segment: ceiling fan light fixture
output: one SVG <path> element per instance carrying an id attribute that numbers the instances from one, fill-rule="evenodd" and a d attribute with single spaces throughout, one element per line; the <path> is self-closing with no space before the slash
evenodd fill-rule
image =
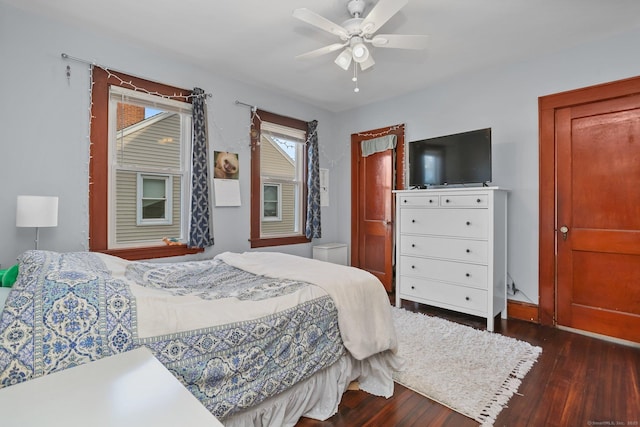
<path id="1" fill-rule="evenodd" d="M 352 53 L 351 48 L 347 47 L 349 48 L 344 49 L 336 58 L 334 62 L 340 67 L 345 70 L 345 71 L 349 69 L 352 59 Z"/>
<path id="2" fill-rule="evenodd" d="M 359 64 L 362 71 L 364 71 L 373 66 L 375 63 L 371 55 L 370 55 L 366 61 L 364 61 Z"/>
<path id="3" fill-rule="evenodd" d="M 353 37 L 351 45 L 353 60 L 359 63 L 366 61 L 369 57 L 370 54 L 368 49 L 363 42 L 362 38 L 358 37 Z"/>

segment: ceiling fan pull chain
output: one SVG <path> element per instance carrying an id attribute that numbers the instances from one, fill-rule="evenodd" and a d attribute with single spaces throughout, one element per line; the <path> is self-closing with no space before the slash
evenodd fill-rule
<path id="1" fill-rule="evenodd" d="M 359 92 L 358 81 L 357 74 L 358 64 L 356 63 L 354 63 L 354 75 L 352 79 L 352 80 L 355 84 L 354 92 L 356 93 Z"/>

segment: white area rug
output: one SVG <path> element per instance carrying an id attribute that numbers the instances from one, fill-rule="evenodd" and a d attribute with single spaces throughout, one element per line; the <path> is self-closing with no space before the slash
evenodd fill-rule
<path id="1" fill-rule="evenodd" d="M 402 371 L 394 373 L 395 381 L 417 392 L 485 425 L 493 425 L 497 416 L 521 384 L 521 380 L 531 368 L 542 351 L 540 347 L 495 333 L 478 330 L 439 318 L 411 312 L 403 309 L 391 307 L 399 343 L 399 355 L 406 360 Z"/>

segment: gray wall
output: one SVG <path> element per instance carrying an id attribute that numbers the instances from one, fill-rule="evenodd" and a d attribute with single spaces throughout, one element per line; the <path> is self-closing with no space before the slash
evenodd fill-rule
<path id="1" fill-rule="evenodd" d="M 3 66 L 0 81 L 0 117 L 3 133 L 0 143 L 3 164 L 0 170 L 0 229 L 4 238 L 0 250 L 0 263 L 6 267 L 23 251 L 32 247 L 34 230 L 15 228 L 15 201 L 18 194 L 60 195 L 60 224 L 58 228 L 41 230 L 41 247 L 62 251 L 84 250 L 87 246 L 88 107 L 88 73 L 86 65 L 60 60 L 61 52 L 110 66 L 114 69 L 176 86 L 204 88 L 215 96 L 209 102 L 209 127 L 213 150 L 238 152 L 240 157 L 242 207 L 214 208 L 216 245 L 205 256 L 224 251 L 249 250 L 249 110 L 234 104 L 236 99 L 271 111 L 305 120 L 318 119 L 321 150 L 321 167 L 330 168 L 330 206 L 323 209 L 323 242 L 337 241 L 350 242 L 350 134 L 405 122 L 408 141 L 485 127 L 493 128 L 493 175 L 495 184 L 509 189 L 509 273 L 524 295 L 516 295 L 518 299 L 538 301 L 538 130 L 537 101 L 540 96 L 633 76 L 640 75 L 640 57 L 637 53 L 640 30 L 530 61 L 488 69 L 440 83 L 419 92 L 336 115 L 272 93 L 227 79 L 168 57 L 159 56 L 119 40 L 100 38 L 66 25 L 43 20 L 16 10 L 0 3 L 0 56 Z M 307 256 L 312 252 L 309 244 L 274 249 Z M 66 64 L 71 66 L 71 80 L 65 77 Z"/>

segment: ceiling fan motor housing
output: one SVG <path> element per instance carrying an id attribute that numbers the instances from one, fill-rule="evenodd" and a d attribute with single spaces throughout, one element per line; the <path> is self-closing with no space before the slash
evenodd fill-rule
<path id="1" fill-rule="evenodd" d="M 347 6 L 348 10 L 351 15 L 352 16 L 356 18 L 361 17 L 364 11 L 366 4 L 364 0 L 350 0 Z"/>

